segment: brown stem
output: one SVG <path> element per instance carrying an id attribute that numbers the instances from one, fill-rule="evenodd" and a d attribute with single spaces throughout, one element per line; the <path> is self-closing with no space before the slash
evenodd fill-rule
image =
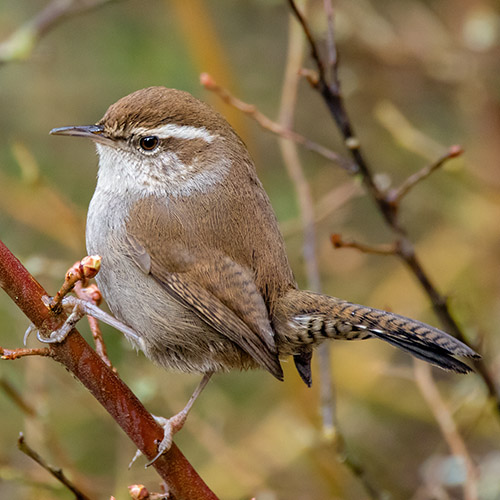
<path id="1" fill-rule="evenodd" d="M 69 480 L 61 469 L 48 464 L 44 458 L 26 443 L 23 433 L 21 433 L 18 439 L 18 449 L 36 462 L 47 471 L 69 490 L 72 492 L 77 500 L 90 500 L 90 498 L 86 495 L 75 485 Z"/>
<path id="2" fill-rule="evenodd" d="M 51 356 L 79 379 L 115 420 L 147 458 L 151 459 L 157 454 L 157 443 L 163 438 L 163 430 L 154 420 L 127 386 L 107 367 L 76 330 L 75 328 L 63 343 L 50 345 Z M 62 320 L 56 315 L 52 314 L 41 300 L 46 293 L 42 286 L 35 280 L 4 244 L 0 240 L 0 285 L 36 327 L 40 328 L 44 326 L 53 330 L 60 326 Z M 174 443 L 171 449 L 154 462 L 153 466 L 168 485 L 171 492 L 177 500 L 216 500 L 216 496 L 203 481 Z"/>
<path id="3" fill-rule="evenodd" d="M 301 145 L 305 148 L 318 154 L 331 161 L 335 162 L 342 168 L 352 174 L 357 173 L 357 168 L 353 163 L 342 157 L 333 151 L 311 140 L 292 130 L 289 126 L 285 126 L 270 119 L 256 108 L 256 106 L 245 102 L 231 95 L 228 90 L 218 85 L 211 75 L 203 72 L 200 76 L 200 82 L 206 89 L 215 93 L 226 103 L 232 107 L 239 110 L 252 118 L 264 129 L 284 138 Z"/>
<path id="4" fill-rule="evenodd" d="M 392 203 L 395 207 L 397 209 L 401 201 L 415 186 L 428 177 L 434 172 L 445 164 L 449 160 L 461 155 L 463 153 L 463 149 L 459 146 L 455 145 L 450 147 L 447 153 L 434 162 L 411 175 L 397 188 L 392 189 L 387 193 L 386 197 L 389 203 Z"/>
<path id="5" fill-rule="evenodd" d="M 340 234 L 335 233 L 330 236 L 332 244 L 336 248 L 353 248 L 361 252 L 365 253 L 381 255 L 391 255 L 393 256 L 397 254 L 398 249 L 396 244 L 380 245 L 376 246 L 372 245 L 367 245 L 363 243 L 355 241 L 349 241 L 343 240 Z"/>

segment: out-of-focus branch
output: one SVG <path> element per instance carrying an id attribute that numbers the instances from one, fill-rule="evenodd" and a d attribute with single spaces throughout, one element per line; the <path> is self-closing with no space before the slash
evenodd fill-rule
<path id="1" fill-rule="evenodd" d="M 442 434 L 452 454 L 462 459 L 466 468 L 466 480 L 464 484 L 464 496 L 465 500 L 478 500 L 477 481 L 478 471 L 472 459 L 464 441 L 461 436 L 454 421 L 449 409 L 441 397 L 432 375 L 430 366 L 420 361 L 414 360 L 414 367 L 415 379 L 418 387 L 434 416 L 438 424 Z"/>
<path id="2" fill-rule="evenodd" d="M 319 293 L 321 289 L 321 282 L 319 268 L 317 260 L 316 228 L 314 218 L 314 205 L 310 187 L 308 183 L 299 157 L 296 143 L 281 137 L 279 143 L 286 171 L 293 184 L 296 193 L 300 216 L 303 239 L 303 253 L 308 289 Z M 298 72 L 303 62 L 303 43 L 299 32 L 294 25 L 290 22 L 289 29 L 288 51 L 282 90 L 279 117 L 279 124 L 283 130 L 289 130 L 293 127 L 299 79 Z M 320 380 L 321 408 L 324 435 L 330 440 L 337 434 L 336 408 L 330 361 L 329 349 L 326 343 L 318 348 L 317 357 L 319 362 Z"/>
<path id="3" fill-rule="evenodd" d="M 69 490 L 72 492 L 77 500 L 90 500 L 90 498 L 85 494 L 67 478 L 62 469 L 53 466 L 47 463 L 44 458 L 27 444 L 23 434 L 21 433 L 18 439 L 18 449 L 39 464 L 39 465 L 46 470 L 55 478 Z"/>
<path id="4" fill-rule="evenodd" d="M 31 417 L 36 416 L 36 411 L 32 404 L 26 400 L 10 382 L 10 381 L 3 377 L 0 380 L 0 389 L 4 391 L 5 393 L 16 405 L 19 408 L 27 415 Z M 0 350 L 1 353 L 1 347 Z"/>
<path id="5" fill-rule="evenodd" d="M 398 217 L 399 204 L 394 202 L 390 195 L 379 188 L 375 182 L 371 169 L 366 161 L 359 141 L 356 137 L 341 93 L 340 84 L 336 72 L 329 82 L 315 39 L 305 18 L 298 8 L 294 0 L 288 0 L 292 12 L 302 27 L 305 36 L 308 41 L 312 58 L 317 70 L 316 76 L 307 78 L 312 87 L 319 92 L 342 135 L 345 144 L 358 168 L 368 193 L 375 203 L 387 224 L 397 235 L 397 254 L 412 272 L 426 292 L 430 300 L 435 313 L 446 331 L 468 345 L 466 335 L 455 320 L 449 308 L 446 298 L 440 294 L 425 270 L 417 256 L 412 242 L 406 237 L 406 231 L 400 224 Z M 488 389 L 489 395 L 495 402 L 498 417 L 500 414 L 500 393 L 493 376 L 482 359 L 474 360 L 475 367 Z M 415 184 L 415 179 L 407 182 L 403 191 Z M 417 173 L 417 182 L 421 179 Z M 424 177 L 429 174 L 425 172 Z"/>
<path id="6" fill-rule="evenodd" d="M 335 233 L 330 236 L 332 244 L 336 248 L 353 248 L 361 252 L 370 254 L 385 255 L 397 255 L 397 244 L 381 245 L 378 246 L 370 245 L 355 241 L 349 241 L 343 240 L 340 234 Z"/>
<path id="7" fill-rule="evenodd" d="M 443 155 L 434 162 L 411 175 L 397 188 L 391 189 L 386 195 L 388 201 L 399 207 L 402 200 L 416 185 L 430 176 L 434 172 L 445 164 L 449 160 L 457 157 L 463 154 L 463 150 L 460 146 L 456 145 L 450 147 L 447 153 Z"/>
<path id="8" fill-rule="evenodd" d="M 50 356 L 75 375 L 115 420 L 147 458 L 152 459 L 157 453 L 157 443 L 163 438 L 163 431 L 132 392 L 100 358 L 75 329 L 62 343 L 49 345 Z M 50 331 L 58 329 L 64 321 L 64 315 L 52 313 L 41 299 L 47 295 L 44 289 L 28 272 L 0 240 L 0 285 L 35 326 Z M 173 444 L 170 450 L 155 461 L 153 466 L 168 485 L 175 500 L 216 500 L 216 497 L 186 459 L 177 446 Z"/>
<path id="9" fill-rule="evenodd" d="M 64 20 L 68 18 L 97 8 L 116 0 L 53 0 L 41 11 L 32 19 L 27 22 L 19 28 L 6 40 L 0 44 L 0 65 L 16 61 L 22 61 L 28 59 L 31 55 L 39 40 L 52 29 Z"/>
<path id="10" fill-rule="evenodd" d="M 307 149 L 313 151 L 327 159 L 336 163 L 342 168 L 350 173 L 356 173 L 356 166 L 351 162 L 345 158 L 343 158 L 333 151 L 307 138 L 285 126 L 270 119 L 257 109 L 255 105 L 249 104 L 235 97 L 226 89 L 217 84 L 213 77 L 205 72 L 200 75 L 200 82 L 206 89 L 214 92 L 225 102 L 232 107 L 239 110 L 253 118 L 261 127 L 281 137 L 292 141 L 301 145 Z"/>

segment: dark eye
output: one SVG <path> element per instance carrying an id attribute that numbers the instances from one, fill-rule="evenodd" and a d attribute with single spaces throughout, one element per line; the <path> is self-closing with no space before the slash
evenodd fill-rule
<path id="1" fill-rule="evenodd" d="M 157 146 L 159 142 L 159 141 L 158 137 L 154 136 L 147 136 L 140 139 L 140 143 L 139 143 L 141 148 L 146 151 L 150 151 L 154 150 Z"/>

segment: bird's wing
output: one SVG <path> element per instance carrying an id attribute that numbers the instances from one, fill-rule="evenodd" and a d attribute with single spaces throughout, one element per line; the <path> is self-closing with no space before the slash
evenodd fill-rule
<path id="1" fill-rule="evenodd" d="M 161 251 L 156 252 L 146 248 L 139 238 L 129 233 L 127 236 L 128 254 L 141 270 L 156 280 L 171 297 L 191 310 L 209 326 L 237 345 L 279 380 L 283 380 L 283 374 L 266 306 L 250 272 L 226 256 L 213 254 L 203 259 L 189 258 L 185 249 L 178 248 L 178 262 L 173 262 L 175 258 L 171 251 L 167 255 Z"/>

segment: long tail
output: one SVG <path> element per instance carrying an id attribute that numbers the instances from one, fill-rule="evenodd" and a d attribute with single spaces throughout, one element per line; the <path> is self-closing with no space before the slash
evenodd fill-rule
<path id="1" fill-rule="evenodd" d="M 417 357 L 443 369 L 466 374 L 472 370 L 468 365 L 454 357 L 480 358 L 478 354 L 463 343 L 443 331 L 423 323 L 400 315 L 347 302 L 333 297 L 300 290 L 292 290 L 277 302 L 273 319 L 274 327 L 278 335 L 278 345 L 281 353 L 294 355 L 295 363 L 299 372 L 306 383 L 310 386 L 310 354 L 312 347 L 329 338 L 347 340 L 379 338 Z"/>

